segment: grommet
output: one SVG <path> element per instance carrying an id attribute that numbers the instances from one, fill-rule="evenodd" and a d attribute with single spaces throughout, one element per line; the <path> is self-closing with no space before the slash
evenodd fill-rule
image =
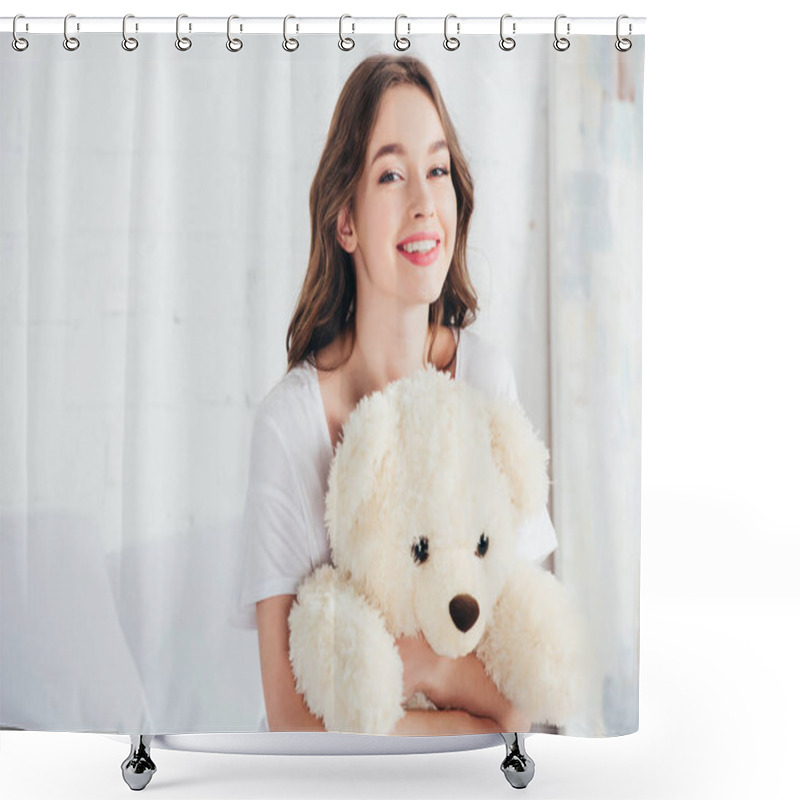
<path id="1" fill-rule="evenodd" d="M 282 43 L 282 48 L 288 52 L 292 52 L 298 49 L 299 45 L 299 41 L 296 39 L 287 37 L 287 22 L 291 19 L 295 19 L 297 18 L 291 15 L 287 15 L 284 19 L 283 32 L 284 41 Z M 299 30 L 299 25 L 297 25 L 295 29 Z"/>
<path id="2" fill-rule="evenodd" d="M 411 45 L 410 39 L 408 38 L 399 36 L 399 19 L 407 19 L 407 16 L 400 14 L 395 19 L 395 36 L 394 47 L 399 51 L 404 51 L 409 49 Z M 407 23 L 408 32 L 406 33 L 410 34 L 410 23 Z"/>
<path id="3" fill-rule="evenodd" d="M 237 52 L 241 50 L 243 46 L 242 40 L 237 38 L 233 38 L 231 34 L 231 23 L 233 19 L 239 19 L 238 15 L 230 15 L 227 21 L 227 37 L 226 48 L 231 52 Z"/>
<path id="4" fill-rule="evenodd" d="M 343 21 L 346 19 L 352 19 L 351 15 L 345 14 L 340 17 L 339 24 L 339 40 L 338 45 L 341 50 L 345 51 L 349 51 L 353 49 L 355 45 L 355 43 L 353 39 L 349 37 L 343 37 Z M 356 31 L 354 23 L 352 25 L 352 32 Z"/>
<path id="5" fill-rule="evenodd" d="M 451 18 L 456 18 L 456 14 L 449 14 L 445 17 L 444 24 L 444 38 L 443 47 L 449 51 L 456 51 L 460 45 L 460 40 L 456 37 L 450 37 L 448 34 L 448 23 Z M 456 22 L 456 34 L 460 33 L 460 23 Z"/>
<path id="6" fill-rule="evenodd" d="M 19 36 L 17 32 L 17 20 L 20 19 L 25 18 L 24 15 L 19 14 L 13 18 L 12 29 L 12 48 L 19 52 L 22 52 L 28 48 L 29 44 L 28 40 Z"/>
<path id="7" fill-rule="evenodd" d="M 64 39 L 63 46 L 67 51 L 76 51 L 80 45 L 79 39 L 73 37 L 68 36 L 68 20 L 77 16 L 74 14 L 67 14 L 64 21 Z"/>
<path id="8" fill-rule="evenodd" d="M 133 37 L 129 37 L 127 34 L 127 20 L 135 17 L 131 14 L 124 15 L 122 26 L 122 35 L 123 39 L 121 44 L 122 48 L 129 52 L 136 50 L 138 47 L 139 43 L 137 39 Z"/>
<path id="9" fill-rule="evenodd" d="M 179 14 L 176 20 L 176 40 L 175 44 L 176 48 L 182 51 L 186 51 L 191 48 L 192 42 L 190 38 L 181 36 L 180 29 L 180 20 L 183 18 L 188 18 L 188 14 Z M 191 32 L 191 23 L 188 28 Z"/>
<path id="10" fill-rule="evenodd" d="M 558 23 L 560 19 L 566 19 L 566 15 L 562 14 L 556 15 L 554 26 L 554 32 L 555 40 L 553 44 L 555 49 L 561 52 L 566 51 L 570 46 L 570 41 L 565 37 L 560 37 L 558 31 Z M 567 36 L 570 32 L 570 24 L 568 21 L 567 26 Z"/>
<path id="11" fill-rule="evenodd" d="M 507 51 L 513 50 L 516 44 L 515 38 L 504 36 L 504 24 L 505 20 L 513 16 L 510 14 L 505 14 L 501 17 L 500 24 L 500 41 L 499 45 L 502 50 Z M 515 27 L 515 23 L 512 23 L 512 33 L 516 33 Z"/>

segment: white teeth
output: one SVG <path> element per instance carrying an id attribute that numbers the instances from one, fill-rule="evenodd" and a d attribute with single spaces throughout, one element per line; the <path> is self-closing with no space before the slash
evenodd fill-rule
<path id="1" fill-rule="evenodd" d="M 428 252 L 434 248 L 437 244 L 436 240 L 419 240 L 400 246 L 406 252 Z"/>

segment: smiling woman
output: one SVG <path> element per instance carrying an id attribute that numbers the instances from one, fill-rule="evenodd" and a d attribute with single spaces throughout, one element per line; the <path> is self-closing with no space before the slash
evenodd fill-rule
<path id="1" fill-rule="evenodd" d="M 356 315 L 367 303 L 356 304 L 358 263 L 366 262 L 357 234 L 367 238 L 371 247 L 389 247 L 392 257 L 403 239 L 418 233 L 435 233 L 441 244 L 445 224 L 450 225 L 449 250 L 437 254 L 444 270 L 443 285 L 424 311 L 428 318 L 428 361 L 433 361 L 434 345 L 443 325 L 463 328 L 475 320 L 478 301 L 466 267 L 467 235 L 473 208 L 473 181 L 454 128 L 433 75 L 421 61 L 412 57 L 375 55 L 359 63 L 343 87 L 334 110 L 326 142 L 310 192 L 311 249 L 305 281 L 286 337 L 290 368 L 309 358 L 323 371 L 342 361 L 355 343 Z M 393 204 L 394 231 L 382 230 L 383 244 L 379 244 L 377 232 L 367 230 L 379 216 L 374 203 Z M 421 191 L 436 197 L 436 209 L 401 209 L 401 202 L 419 202 Z M 318 358 L 318 353 L 344 335 L 345 342 L 339 341 L 332 358 Z M 454 356 L 453 337 L 444 350 Z"/>
<path id="2" fill-rule="evenodd" d="M 452 750 L 479 746 L 462 733 L 503 730 L 512 753 L 527 726 L 581 736 L 624 735 L 638 728 L 641 459 L 642 119 L 644 44 L 635 21 L 593 19 L 546 26 L 501 20 L 475 19 L 442 21 L 372 19 L 284 19 L 284 48 L 268 20 L 218 19 L 173 20 L 152 18 L 138 31 L 139 50 L 127 53 L 114 20 L 25 19 L 11 24 L 30 46 L 0 48 L 0 195 L 21 199 L 0 212 L 0 349 L 4 374 L 0 396 L 0 729 L 131 733 L 135 765 L 146 766 L 148 746 L 251 752 Z M 541 710 L 565 670 L 531 654 L 572 630 L 532 590 L 525 559 L 548 562 L 542 587 L 560 582 L 575 598 L 588 635 L 587 695 L 572 717 Z M 532 457 L 510 408 L 521 409 L 554 457 Z M 523 608 L 548 624 L 542 638 L 525 631 Z M 454 741 L 390 737 L 390 733 L 457 733 Z M 266 735 L 273 731 L 329 730 L 333 736 Z M 359 720 L 327 713 L 330 707 L 365 713 Z M 545 499 L 530 489 L 534 460 Z M 481 746 L 501 742 L 494 733 L 478 737 Z M 145 776 L 132 767 L 134 789 Z"/>
<path id="3" fill-rule="evenodd" d="M 397 86 L 388 90 L 382 99 L 367 154 L 368 168 L 361 174 L 351 206 L 340 209 L 337 228 L 338 239 L 343 249 L 351 255 L 356 277 L 358 302 L 355 309 L 355 328 L 369 333 L 374 325 L 378 335 L 386 334 L 387 314 L 396 317 L 401 334 L 424 332 L 430 305 L 438 301 L 453 254 L 457 219 L 457 200 L 450 174 L 450 157 L 437 110 L 427 94 L 416 86 Z M 402 309 L 399 315 L 391 309 Z"/>
<path id="4" fill-rule="evenodd" d="M 322 720 L 312 714 L 297 691 L 290 662 L 288 620 L 299 583 L 315 568 L 332 560 L 323 514 L 330 465 L 347 419 L 362 399 L 430 365 L 456 379 L 468 382 L 489 396 L 516 399 L 516 383 L 507 358 L 466 328 L 475 320 L 478 304 L 466 265 L 467 234 L 473 206 L 473 182 L 435 79 L 425 65 L 413 57 L 377 55 L 360 62 L 342 88 L 310 193 L 311 246 L 306 277 L 287 333 L 288 371 L 260 405 L 253 434 L 250 483 L 244 522 L 247 557 L 243 572 L 242 605 L 255 606 L 266 711 L 270 730 L 323 730 Z M 455 734 L 529 730 L 529 724 L 500 692 L 474 654 L 456 659 L 436 655 L 422 636 L 402 636 L 394 642 L 402 661 L 404 698 L 421 691 L 442 710 L 408 710 L 393 732 L 407 734 Z M 524 550 L 541 561 L 555 549 L 555 537 L 547 512 L 523 529 Z"/>

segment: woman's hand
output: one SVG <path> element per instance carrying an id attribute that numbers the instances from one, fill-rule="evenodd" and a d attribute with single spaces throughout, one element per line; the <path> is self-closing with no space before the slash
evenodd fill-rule
<path id="1" fill-rule="evenodd" d="M 402 636 L 395 639 L 403 664 L 403 700 L 408 700 L 416 691 L 422 691 L 430 698 L 432 694 L 438 694 L 438 685 L 446 680 L 446 676 L 455 661 L 435 654 L 423 635 L 413 637 Z M 474 715 L 463 709 L 450 709 L 435 711 L 407 711 L 392 733 L 402 735 L 441 735 L 498 733 L 504 729 L 494 718 Z"/>
<path id="2" fill-rule="evenodd" d="M 473 715 L 496 723 L 501 731 L 512 732 L 527 732 L 530 728 L 530 721 L 513 706 L 488 676 L 483 665 L 474 653 L 455 659 L 437 655 L 432 649 L 423 635 L 412 637 L 399 637 L 395 639 L 403 664 L 403 696 L 405 701 L 417 691 L 422 691 L 438 708 L 461 709 Z"/>
<path id="3" fill-rule="evenodd" d="M 412 636 L 402 636 L 394 639 L 403 663 L 403 697 L 404 701 L 408 700 L 415 692 L 420 691 L 427 693 L 438 681 L 438 677 L 444 659 L 435 653 L 422 635 Z"/>

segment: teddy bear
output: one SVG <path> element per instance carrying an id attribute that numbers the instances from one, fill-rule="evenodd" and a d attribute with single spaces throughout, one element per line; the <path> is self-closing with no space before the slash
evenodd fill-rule
<path id="1" fill-rule="evenodd" d="M 330 466 L 325 512 L 333 563 L 317 567 L 300 585 L 289 616 L 289 653 L 297 689 L 328 731 L 389 734 L 404 714 L 403 667 L 395 637 L 422 635 L 437 655 L 455 658 L 475 652 L 499 690 L 534 723 L 561 725 L 575 712 L 580 633 L 576 614 L 563 586 L 550 572 L 518 558 L 516 544 L 521 523 L 543 511 L 548 496 L 547 451 L 518 404 L 505 398 L 492 399 L 473 386 L 428 366 L 362 399 L 348 418 Z M 424 698 L 414 697 L 414 707 L 425 707 Z"/>

